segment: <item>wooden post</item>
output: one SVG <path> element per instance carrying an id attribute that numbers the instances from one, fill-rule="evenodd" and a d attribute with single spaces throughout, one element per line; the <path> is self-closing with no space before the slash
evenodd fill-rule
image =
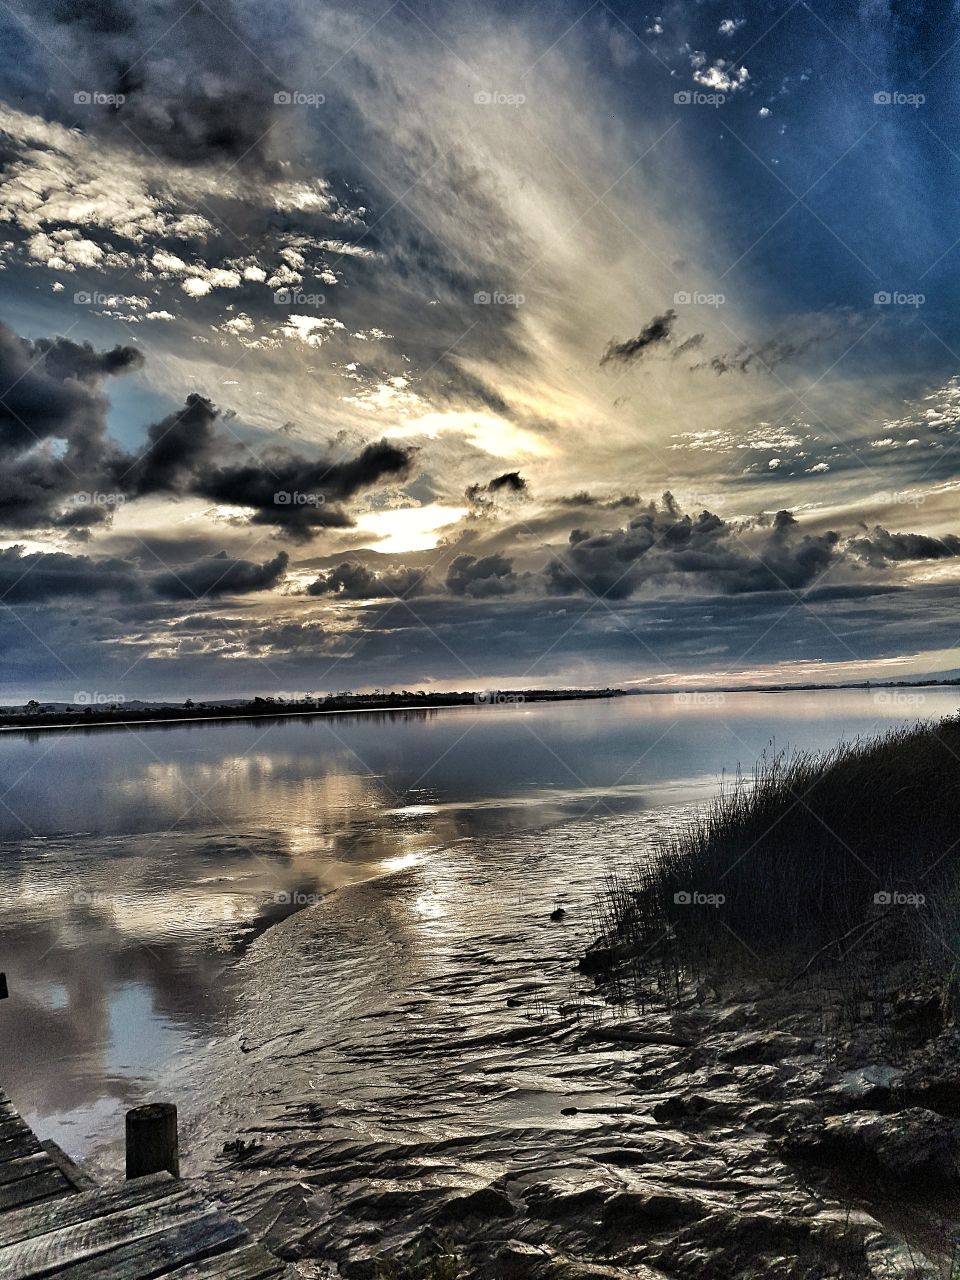
<path id="1" fill-rule="evenodd" d="M 0 999 L 7 999 L 9 994 L 5 972 L 0 972 Z"/>
<path id="2" fill-rule="evenodd" d="M 132 1109 L 126 1113 L 126 1179 L 135 1178 L 166 1170 L 179 1179 L 179 1163 L 177 1117 L 177 1107 L 171 1103 L 155 1103 Z"/>

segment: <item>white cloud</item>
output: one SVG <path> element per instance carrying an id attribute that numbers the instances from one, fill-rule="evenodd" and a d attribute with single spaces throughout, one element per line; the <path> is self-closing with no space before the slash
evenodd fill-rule
<path id="1" fill-rule="evenodd" d="M 726 64 L 722 58 L 713 65 L 705 68 L 695 65 L 693 78 L 698 83 L 709 89 L 725 93 L 733 93 L 744 88 L 749 80 L 749 72 L 745 66 L 736 67 Z"/>
<path id="2" fill-rule="evenodd" d="M 327 340 L 334 331 L 342 330 L 346 327 L 338 320 L 328 317 L 321 317 L 291 314 L 285 320 L 274 332 L 299 341 L 308 346 L 319 347 Z"/>

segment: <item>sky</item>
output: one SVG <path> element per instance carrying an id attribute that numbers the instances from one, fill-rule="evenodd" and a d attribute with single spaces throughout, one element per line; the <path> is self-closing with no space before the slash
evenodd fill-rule
<path id="1" fill-rule="evenodd" d="M 957 672 L 960 440 L 960 52 L 955 4 L 870 0 L 858 4 L 682 2 L 654 9 L 604 0 L 517 4 L 204 0 L 14 0 L 0 15 L 0 699 L 214 698 L 374 689 L 587 686 L 662 687 L 889 679 Z"/>

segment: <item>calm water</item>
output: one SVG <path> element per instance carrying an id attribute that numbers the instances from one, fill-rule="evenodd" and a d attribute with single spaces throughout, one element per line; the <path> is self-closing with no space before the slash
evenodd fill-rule
<path id="1" fill-rule="evenodd" d="M 439 979 L 467 943 L 479 954 L 507 927 L 545 927 L 556 899 L 569 909 L 564 946 L 587 935 L 591 888 L 605 873 L 638 853 L 676 808 L 711 796 L 724 772 L 750 768 L 766 746 L 823 747 L 897 723 L 953 713 L 959 696 L 951 689 L 893 696 L 858 692 L 726 696 L 718 706 L 654 695 L 599 702 L 492 707 L 289 721 L 0 735 L 0 967 L 7 972 L 11 998 L 0 1006 L 0 1081 L 42 1135 L 56 1138 L 75 1157 L 115 1151 L 125 1108 L 179 1081 L 186 1112 L 200 1114 L 232 1071 L 239 1098 L 270 1035 L 301 1037 L 305 1020 L 376 1017 L 380 1047 L 406 1034 L 377 1003 L 392 983 L 398 1010 L 425 973 Z M 522 989 L 537 978 L 537 947 L 511 952 L 512 980 Z M 273 983 L 265 1019 L 263 980 Z M 564 972 L 570 957 L 553 949 Z"/>

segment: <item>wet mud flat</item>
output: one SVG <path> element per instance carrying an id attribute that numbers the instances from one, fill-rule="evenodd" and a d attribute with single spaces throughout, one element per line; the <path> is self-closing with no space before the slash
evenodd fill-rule
<path id="1" fill-rule="evenodd" d="M 931 1071 L 953 1031 L 944 1025 L 897 1063 L 880 1061 L 870 1036 L 842 1043 L 824 1024 L 822 987 L 811 985 L 780 996 L 773 985 L 706 995 L 672 1008 L 650 996 L 641 1012 L 617 1001 L 611 987 L 576 968 L 597 931 L 591 908 L 599 874 L 617 871 L 668 816 L 633 816 L 571 823 L 549 835 L 530 831 L 488 841 L 466 840 L 390 877 L 344 889 L 328 902 L 290 918 L 257 939 L 243 960 L 247 989 L 237 1034 L 211 1045 L 193 1070 L 194 1105 L 184 1135 L 192 1159 L 227 1205 L 305 1275 L 373 1276 L 414 1249 L 456 1251 L 460 1275 L 488 1277 L 639 1277 L 924 1278 L 944 1275 L 957 1203 L 958 1142 L 944 1067 L 936 1090 Z"/>

